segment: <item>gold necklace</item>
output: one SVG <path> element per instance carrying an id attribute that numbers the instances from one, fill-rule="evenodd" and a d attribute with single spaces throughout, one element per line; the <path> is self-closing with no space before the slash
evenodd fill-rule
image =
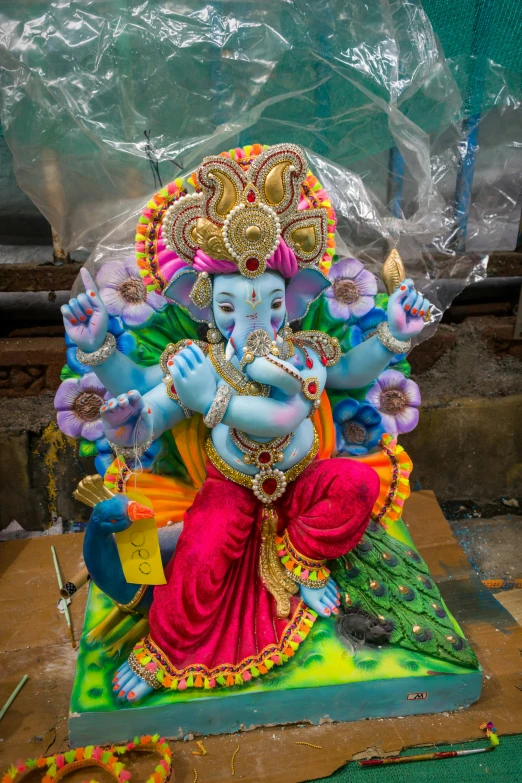
<path id="1" fill-rule="evenodd" d="M 283 451 L 290 443 L 294 435 L 293 431 L 286 435 L 274 438 L 268 442 L 262 443 L 253 440 L 245 433 L 234 428 L 230 428 L 230 437 L 235 446 L 244 454 L 243 461 L 246 464 L 252 464 L 261 469 L 270 468 L 274 463 L 281 462 L 284 457 Z"/>
<path id="2" fill-rule="evenodd" d="M 227 478 L 247 488 L 251 488 L 260 501 L 265 504 L 271 504 L 284 493 L 289 482 L 296 479 L 313 460 L 318 452 L 320 443 L 318 434 L 314 427 L 314 436 L 312 446 L 306 455 L 296 464 L 284 472 L 275 468 L 263 469 L 254 476 L 246 474 L 229 465 L 218 453 L 213 444 L 211 434 L 205 442 L 205 451 L 213 465 Z"/>

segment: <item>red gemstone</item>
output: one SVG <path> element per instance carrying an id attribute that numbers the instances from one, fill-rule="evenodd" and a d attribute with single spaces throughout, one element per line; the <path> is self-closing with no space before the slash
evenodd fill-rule
<path id="1" fill-rule="evenodd" d="M 267 477 L 262 483 L 262 489 L 266 495 L 271 496 L 276 492 L 278 485 L 277 480 L 272 477 Z"/>
<path id="2" fill-rule="evenodd" d="M 250 258 L 246 261 L 245 265 L 247 270 L 251 272 L 256 272 L 259 268 L 259 260 L 255 258 Z"/>
<path id="3" fill-rule="evenodd" d="M 322 356 L 321 359 L 323 365 L 326 366 L 328 361 L 326 357 L 324 356 Z"/>
<path id="4" fill-rule="evenodd" d="M 310 382 L 307 387 L 310 394 L 314 395 L 317 391 L 317 384 L 314 382 Z"/>
<path id="5" fill-rule="evenodd" d="M 256 195 L 255 195 L 254 191 L 250 190 L 247 194 L 246 198 L 249 203 L 254 203 L 256 199 Z"/>
<path id="6" fill-rule="evenodd" d="M 174 384 L 172 383 L 170 388 L 172 393 L 175 394 L 177 394 Z"/>
<path id="7" fill-rule="evenodd" d="M 263 451 L 259 453 L 258 457 L 258 461 L 262 464 L 266 464 L 270 462 L 271 460 L 271 454 L 267 451 Z"/>
<path id="8" fill-rule="evenodd" d="M 308 358 L 306 360 L 306 364 L 307 368 L 311 369 L 313 367 L 313 363 L 312 359 Z"/>

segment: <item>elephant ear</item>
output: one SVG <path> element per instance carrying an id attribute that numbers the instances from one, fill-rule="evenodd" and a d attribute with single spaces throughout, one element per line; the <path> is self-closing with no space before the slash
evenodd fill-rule
<path id="1" fill-rule="evenodd" d="M 184 269 L 177 273 L 164 292 L 164 296 L 170 301 L 177 304 L 188 312 L 194 320 L 203 323 L 208 323 L 211 319 L 211 306 L 209 305 L 202 307 L 197 304 L 198 297 L 194 295 L 194 290 L 198 283 L 199 273 L 193 269 Z"/>
<path id="2" fill-rule="evenodd" d="M 306 314 L 310 306 L 331 284 L 324 274 L 317 269 L 313 268 L 304 268 L 294 276 L 287 285 L 285 298 L 287 314 L 289 321 L 303 318 Z"/>

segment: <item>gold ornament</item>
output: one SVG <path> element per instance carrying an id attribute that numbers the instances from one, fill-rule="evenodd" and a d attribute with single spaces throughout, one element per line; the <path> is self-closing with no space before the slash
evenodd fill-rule
<path id="1" fill-rule="evenodd" d="M 208 273 L 206 272 L 200 272 L 198 275 L 196 280 L 189 295 L 194 305 L 201 309 L 208 308 L 212 302 L 212 283 Z"/>
<path id="2" fill-rule="evenodd" d="M 191 235 L 195 242 L 201 249 L 206 254 L 217 260 L 234 260 L 231 254 L 226 249 L 222 233 L 221 227 L 213 223 L 206 218 L 199 218 L 195 226 L 192 230 Z"/>
<path id="3" fill-rule="evenodd" d="M 287 617 L 290 612 L 290 596 L 298 593 L 299 587 L 288 575 L 280 561 L 277 551 L 275 540 L 277 529 L 277 513 L 272 505 L 263 509 L 263 515 L 261 533 L 261 545 L 259 565 L 259 571 L 263 585 L 276 601 L 276 613 L 279 618 Z"/>
<path id="4" fill-rule="evenodd" d="M 77 488 L 73 493 L 75 499 L 93 508 L 96 504 L 104 500 L 112 498 L 114 495 L 104 484 L 102 476 L 98 474 L 94 474 L 86 477 L 80 481 Z"/>
<path id="5" fill-rule="evenodd" d="M 393 248 L 386 258 L 382 268 L 381 275 L 388 295 L 391 295 L 400 285 L 406 277 L 405 267 L 401 257 L 397 250 Z"/>
<path id="6" fill-rule="evenodd" d="M 303 151 L 292 143 L 272 146 L 256 157 L 246 172 L 235 160 L 219 156 L 205 158 L 193 177 L 200 192 L 183 196 L 168 208 L 162 223 L 162 234 L 167 247 L 188 263 L 192 263 L 198 248 L 214 259 L 233 261 L 241 274 L 248 278 L 258 277 L 265 271 L 267 259 L 276 251 L 282 237 L 294 252 L 300 266 L 317 265 L 326 252 L 328 231 L 328 214 L 325 207 L 298 210 L 302 187 L 307 175 L 307 161 Z M 194 302 L 207 300 L 203 297 L 195 297 Z"/>

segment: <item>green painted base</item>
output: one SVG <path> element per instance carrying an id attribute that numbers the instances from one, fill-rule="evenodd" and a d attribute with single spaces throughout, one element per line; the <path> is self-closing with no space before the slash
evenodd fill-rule
<path id="1" fill-rule="evenodd" d="M 365 645 L 355 645 L 336 634 L 336 619 L 317 620 L 307 639 L 288 663 L 238 688 L 155 692 L 141 705 L 120 704 L 112 690 L 112 675 L 130 650 L 131 645 L 122 650 L 120 659 L 109 657 L 110 644 L 132 627 L 136 618 L 129 616 L 102 648 L 87 645 L 85 637 L 111 610 L 113 603 L 95 587 L 91 585 L 72 696 L 69 728 L 71 746 L 125 741 L 139 734 L 160 733 L 168 737 L 182 737 L 188 733 L 201 734 L 231 733 L 243 728 L 296 722 L 351 721 L 367 718 L 400 716 L 448 711 L 468 706 L 478 699 L 481 691 L 482 673 L 393 645 L 381 648 Z M 411 543 L 403 523 L 396 523 L 395 536 Z"/>

